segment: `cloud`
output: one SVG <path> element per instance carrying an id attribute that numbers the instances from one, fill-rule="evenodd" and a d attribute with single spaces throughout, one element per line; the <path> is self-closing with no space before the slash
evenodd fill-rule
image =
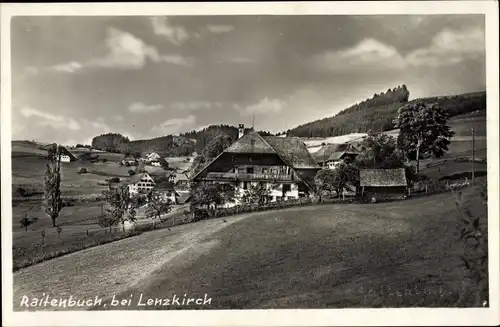
<path id="1" fill-rule="evenodd" d="M 138 102 L 131 104 L 128 108 L 129 111 L 135 113 L 142 113 L 155 112 L 159 110 L 164 108 L 163 105 L 159 104 L 149 105 Z"/>
<path id="2" fill-rule="evenodd" d="M 212 102 L 204 101 L 191 101 L 189 102 L 176 102 L 171 104 L 171 108 L 175 110 L 194 110 L 205 109 L 209 109 L 215 106 Z"/>
<path id="3" fill-rule="evenodd" d="M 63 73 L 75 73 L 80 71 L 85 68 L 94 67 L 110 68 L 129 69 L 141 69 L 149 59 L 151 62 L 160 63 L 162 62 L 177 65 L 192 66 L 183 56 L 173 54 L 165 55 L 161 55 L 156 48 L 145 43 L 142 39 L 138 38 L 131 34 L 114 28 L 108 28 L 105 43 L 107 50 L 106 54 L 101 57 L 93 58 L 86 62 L 81 63 L 74 61 L 59 64 L 51 66 L 45 69 L 52 71 Z M 30 67 L 31 71 L 35 68 Z"/>
<path id="4" fill-rule="evenodd" d="M 160 56 L 159 61 L 162 62 L 169 63 L 177 65 L 192 66 L 192 64 L 188 62 L 185 58 L 179 55 L 163 55 L 165 56 Z"/>
<path id="5" fill-rule="evenodd" d="M 40 126 L 50 127 L 55 129 L 59 129 L 80 130 L 81 128 L 80 124 L 74 119 L 70 117 L 61 116 L 48 113 L 29 107 L 25 107 L 21 109 L 21 115 L 26 118 L 37 118 L 36 123 Z"/>
<path id="6" fill-rule="evenodd" d="M 232 63 L 243 64 L 251 64 L 256 62 L 256 60 L 250 58 L 244 57 L 231 57 L 226 60 Z"/>
<path id="7" fill-rule="evenodd" d="M 140 39 L 127 32 L 124 32 L 114 28 L 109 28 L 106 41 L 106 45 L 109 51 L 103 58 L 97 58 L 90 61 L 88 65 L 107 67 L 130 68 L 142 68 L 144 65 L 147 59 L 158 62 L 160 60 L 160 56 L 155 48 L 146 44 Z"/>
<path id="8" fill-rule="evenodd" d="M 55 65 L 50 68 L 50 69 L 58 72 L 73 73 L 74 73 L 82 69 L 83 67 L 83 65 L 82 64 L 78 62 L 73 61 L 68 63 Z"/>
<path id="9" fill-rule="evenodd" d="M 208 25 L 207 28 L 211 33 L 227 33 L 233 30 L 234 28 L 234 26 L 230 25 Z"/>
<path id="10" fill-rule="evenodd" d="M 460 31 L 456 31 L 448 29 L 444 29 L 433 38 L 432 42 L 428 47 L 417 49 L 409 53 L 406 58 L 408 63 L 415 66 L 420 66 L 424 65 L 432 67 L 456 64 L 465 60 L 483 57 L 485 53 L 485 35 L 484 30 L 480 27 L 473 27 L 466 30 Z"/>
<path id="11" fill-rule="evenodd" d="M 115 115 L 114 120 L 119 121 L 124 121 L 124 117 L 122 116 L 116 116 Z"/>
<path id="12" fill-rule="evenodd" d="M 404 56 L 394 47 L 381 42 L 372 38 L 364 39 L 353 47 L 336 51 L 330 51 L 317 55 L 312 58 L 312 62 L 316 69 L 335 71 L 360 71 L 367 72 L 375 70 L 402 69 L 412 66 L 430 66 L 434 67 L 451 65 L 460 63 L 466 60 L 484 57 L 485 49 L 485 39 L 484 30 L 480 27 L 475 27 L 465 30 L 458 30 L 444 29 L 435 36 L 429 46 L 413 50 Z"/>
<path id="13" fill-rule="evenodd" d="M 170 42 L 176 45 L 181 45 L 186 41 L 190 39 L 190 35 L 185 28 L 181 27 L 172 26 L 167 18 L 168 17 L 152 17 L 150 20 L 153 28 L 153 32 L 157 35 L 163 36 Z"/>
<path id="14" fill-rule="evenodd" d="M 175 134 L 193 128 L 196 122 L 196 118 L 194 115 L 190 115 L 184 118 L 176 118 L 170 119 L 165 121 L 161 124 L 152 128 L 151 132 L 157 136 L 159 135 L 161 136 Z"/>
<path id="15" fill-rule="evenodd" d="M 243 114 L 248 115 L 253 115 L 255 112 L 255 115 L 268 115 L 279 114 L 283 109 L 286 103 L 282 100 L 278 99 L 270 99 L 266 97 L 259 102 L 255 104 L 248 106 L 243 110 Z"/>
<path id="16" fill-rule="evenodd" d="M 366 38 L 353 47 L 336 51 L 330 51 L 317 55 L 313 57 L 313 64 L 317 69 L 324 70 L 338 71 L 358 69 L 368 69 L 381 68 L 385 69 L 392 68 L 401 68 L 405 66 L 405 61 L 396 48 L 385 44 L 373 38 Z"/>

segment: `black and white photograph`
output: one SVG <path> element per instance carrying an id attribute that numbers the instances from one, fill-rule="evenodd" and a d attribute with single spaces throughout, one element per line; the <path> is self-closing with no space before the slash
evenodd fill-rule
<path id="1" fill-rule="evenodd" d="M 197 3 L 140 11 L 142 4 L 128 3 L 114 14 L 102 4 L 67 4 L 58 11 L 30 11 L 30 4 L 2 5 L 2 38 L 2 259 L 10 293 L 6 299 L 12 317 L 33 313 L 80 312 L 65 324 L 89 325 L 85 317 L 113 311 L 121 321 L 94 321 L 99 325 L 141 323 L 139 310 L 163 312 L 161 324 L 172 314 L 197 315 L 220 313 L 220 319 L 200 320 L 209 323 L 226 321 L 234 326 L 251 323 L 254 310 L 282 312 L 282 319 L 294 317 L 290 312 L 304 312 L 300 324 L 308 323 L 307 309 L 334 309 L 338 316 L 345 309 L 472 309 L 487 322 L 498 321 L 498 201 L 498 163 L 498 28 L 498 6 L 492 1 L 478 1 L 465 13 L 462 1 L 442 3 L 441 11 L 431 13 L 431 1 L 413 3 L 419 10 L 403 12 L 404 4 L 394 2 L 395 12 L 368 11 L 375 6 L 356 1 L 335 10 L 335 2 L 314 7 L 275 4 L 288 10 L 271 12 L 272 4 L 254 4 L 246 13 L 244 3 L 230 5 L 204 4 L 196 11 Z M 239 312 L 239 322 L 222 318 L 231 312 Z M 414 324 L 427 313 L 409 313 Z M 265 322 L 283 326 L 284 320 Z M 6 326 L 18 324 L 13 317 Z M 33 319 L 32 325 L 47 324 Z"/>

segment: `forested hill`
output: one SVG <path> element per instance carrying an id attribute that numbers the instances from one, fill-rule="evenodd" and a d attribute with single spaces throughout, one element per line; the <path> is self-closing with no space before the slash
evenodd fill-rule
<path id="1" fill-rule="evenodd" d="M 163 156 L 184 156 L 191 155 L 194 151 L 201 153 L 207 144 L 214 138 L 219 135 L 225 134 L 230 136 L 232 140 L 236 140 L 238 135 L 238 127 L 227 125 L 212 125 L 201 130 L 188 132 L 178 136 L 168 135 L 156 138 L 143 140 L 136 140 L 132 141 L 120 134 L 114 133 L 109 133 L 100 135 L 93 138 L 92 143 L 93 148 L 110 152 L 129 154 L 139 152 L 143 154 L 154 151 Z M 270 132 L 258 131 L 262 135 L 270 135 Z"/>
<path id="2" fill-rule="evenodd" d="M 369 130 L 376 131 L 386 131 L 394 128 L 392 121 L 396 116 L 398 109 L 405 104 L 420 100 L 431 103 L 437 102 L 441 106 L 449 111 L 450 116 L 454 116 L 478 110 L 482 110 L 486 109 L 486 92 L 467 93 L 459 95 L 449 96 L 430 97 L 408 101 L 409 95 L 409 91 L 405 85 L 383 92 L 341 111 L 337 115 L 301 125 L 288 131 L 290 136 L 311 137 L 322 137 L 337 136 L 352 133 L 363 133 Z"/>
<path id="3" fill-rule="evenodd" d="M 238 127 L 229 125 L 221 125 L 211 125 L 203 129 L 199 130 L 195 130 L 186 133 L 180 134 L 181 137 L 185 137 L 196 141 L 196 149 L 199 154 L 202 150 L 205 149 L 206 145 L 217 136 L 224 134 L 230 136 L 233 141 L 237 139 L 238 135 Z M 271 133 L 266 131 L 257 131 L 261 136 L 271 135 Z M 249 128 L 245 128 L 245 132 L 249 130 Z"/>

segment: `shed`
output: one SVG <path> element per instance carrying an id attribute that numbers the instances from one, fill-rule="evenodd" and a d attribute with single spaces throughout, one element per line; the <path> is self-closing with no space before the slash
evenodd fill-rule
<path id="1" fill-rule="evenodd" d="M 386 199 L 403 198 L 406 194 L 408 185 L 404 168 L 400 168 L 396 169 L 364 169 L 360 170 L 360 185 L 362 189 L 362 194 L 370 197 L 374 197 L 377 199 Z"/>

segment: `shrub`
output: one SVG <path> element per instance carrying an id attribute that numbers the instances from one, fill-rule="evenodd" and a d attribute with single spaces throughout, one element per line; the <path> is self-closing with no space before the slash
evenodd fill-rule
<path id="1" fill-rule="evenodd" d="M 89 172 L 88 171 L 87 168 L 80 168 L 79 172 L 77 173 L 81 174 L 85 174 Z"/>
<path id="2" fill-rule="evenodd" d="M 133 170 L 129 170 L 128 172 L 129 176 L 132 176 L 136 174 L 137 173 Z"/>
<path id="3" fill-rule="evenodd" d="M 27 196 L 27 192 L 26 189 L 22 188 L 23 187 L 18 187 L 15 191 L 15 195 L 19 195 L 19 196 L 23 197 Z"/>
<path id="4" fill-rule="evenodd" d="M 109 159 L 103 158 L 102 161 L 104 163 L 106 163 L 108 160 Z"/>
<path id="5" fill-rule="evenodd" d="M 120 178 L 118 177 L 113 177 L 107 180 L 107 181 L 111 183 L 118 183 L 120 182 Z"/>
<path id="6" fill-rule="evenodd" d="M 194 210 L 192 222 L 199 221 L 205 219 L 209 217 L 209 213 L 208 210 L 199 208 L 195 208 Z"/>

